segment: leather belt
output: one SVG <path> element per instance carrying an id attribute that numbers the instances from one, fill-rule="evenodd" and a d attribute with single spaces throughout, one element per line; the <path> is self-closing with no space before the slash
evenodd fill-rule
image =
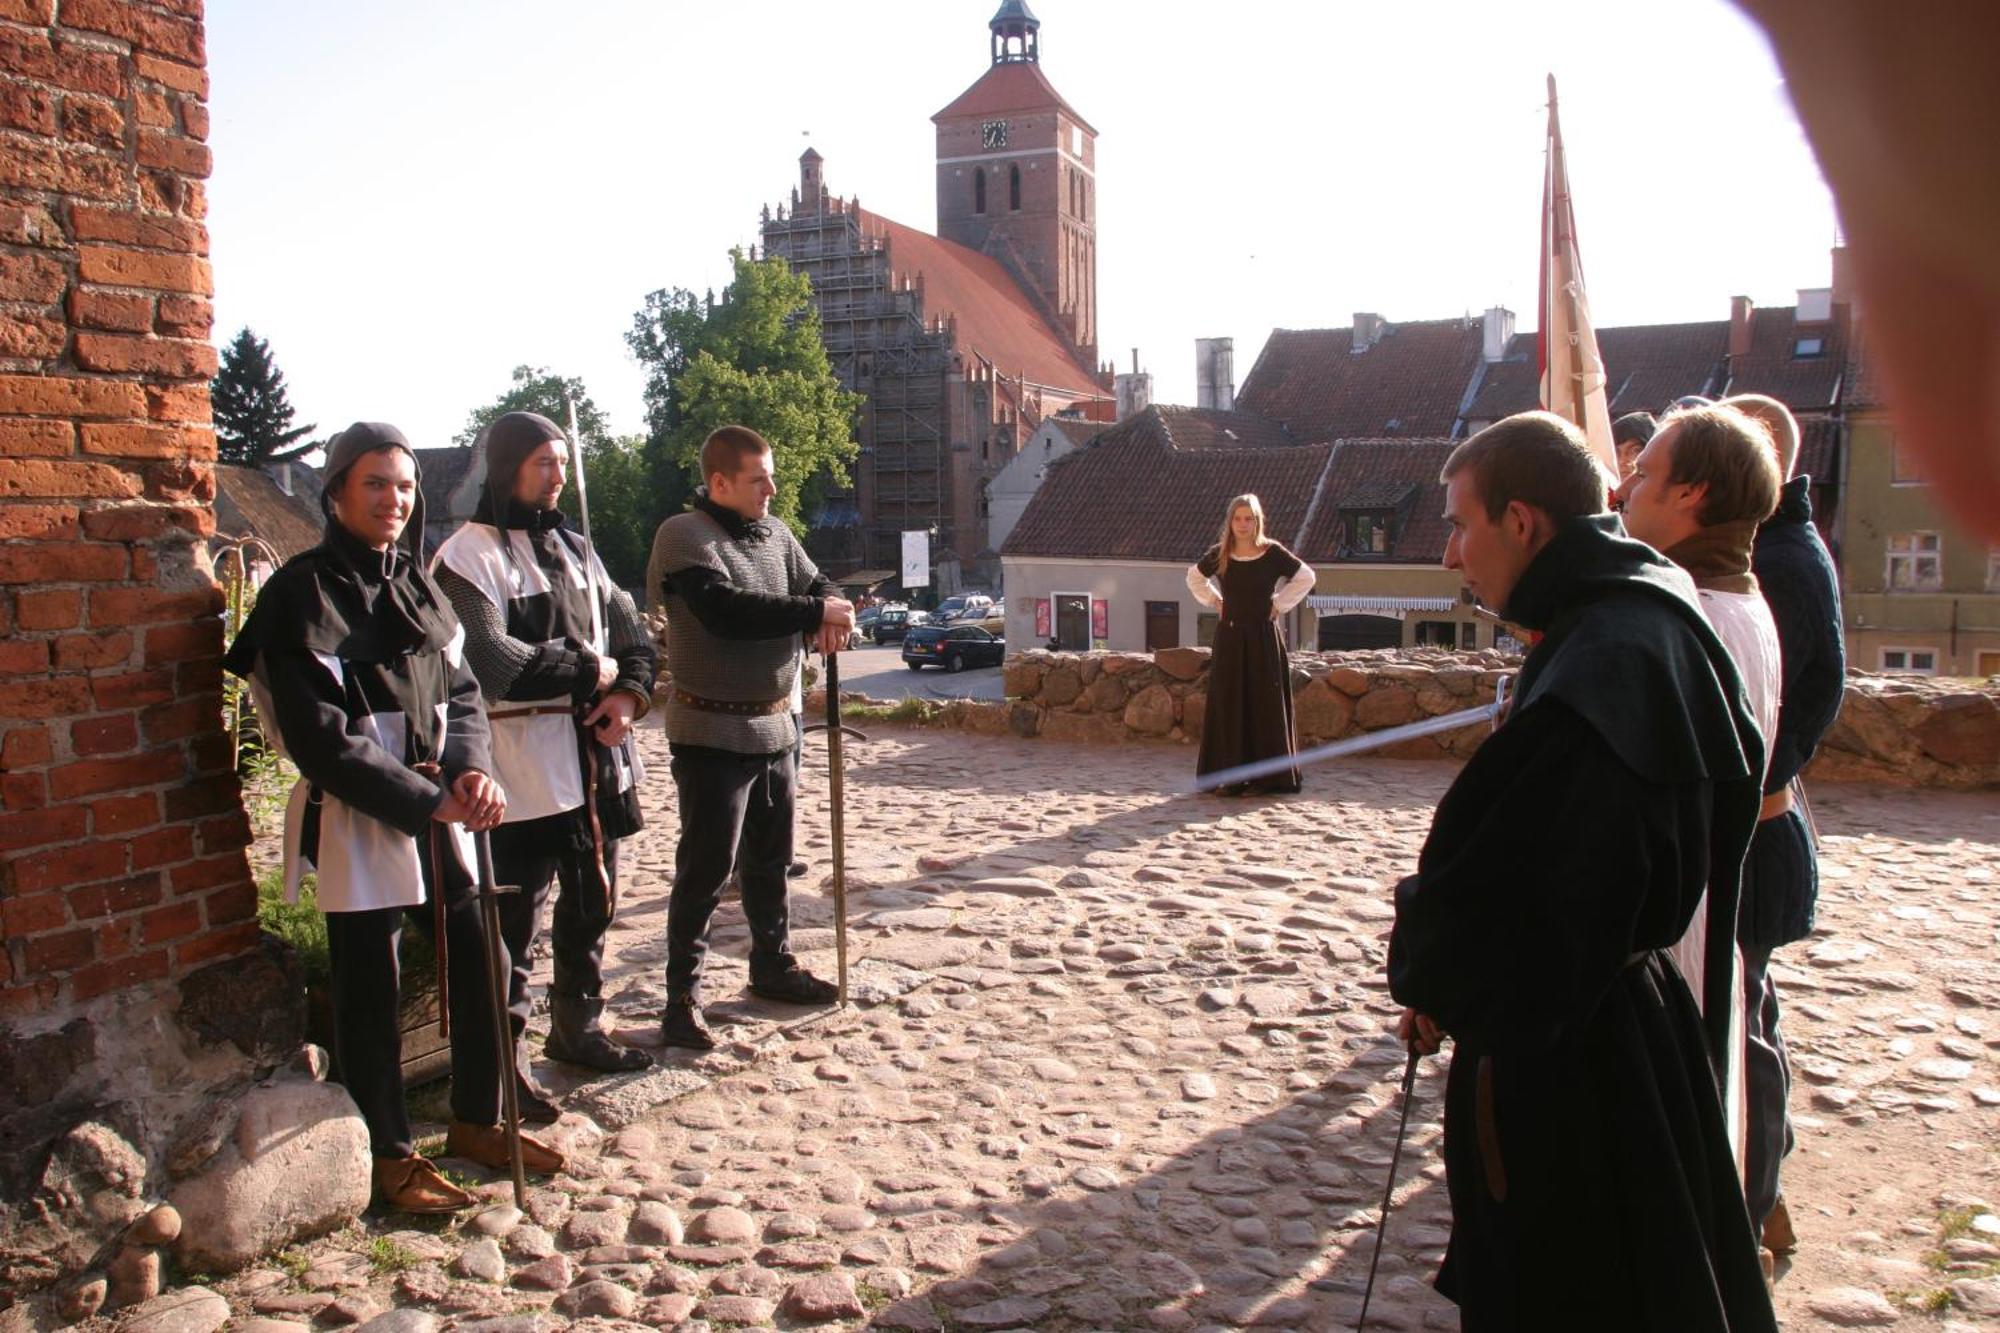
<path id="1" fill-rule="evenodd" d="M 487 715 L 489 720 L 494 720 L 543 715 L 559 715 L 570 716 L 574 714 L 573 706 L 560 704 L 547 704 L 490 710 Z"/>
<path id="2" fill-rule="evenodd" d="M 676 703 L 699 711 L 746 717 L 770 716 L 792 711 L 789 697 L 768 701 L 734 701 L 709 699 L 677 686 L 673 689 L 673 697 Z"/>
<path id="3" fill-rule="evenodd" d="M 1789 786 L 1764 797 L 1760 809 L 1759 822 L 1764 822 L 1781 816 L 1791 811 L 1794 806 L 1792 791 Z"/>

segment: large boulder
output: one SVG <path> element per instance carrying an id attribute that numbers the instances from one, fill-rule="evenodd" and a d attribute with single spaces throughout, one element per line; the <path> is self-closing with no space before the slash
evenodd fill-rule
<path id="1" fill-rule="evenodd" d="M 2000 762 L 2000 703 L 1987 694 L 1966 692 L 1952 694 L 1936 699 L 1927 715 L 1913 729 L 1914 739 L 1927 755 L 1943 764 L 1990 768 Z"/>
<path id="2" fill-rule="evenodd" d="M 1058 708 L 1070 704 L 1082 694 L 1083 684 L 1077 667 L 1066 664 L 1057 667 L 1049 672 L 1043 681 L 1040 702 L 1049 708 Z"/>
<path id="3" fill-rule="evenodd" d="M 1354 700 L 1332 686 L 1325 677 L 1320 677 L 1296 695 L 1294 704 L 1297 729 L 1302 740 L 1325 741 L 1341 737 L 1352 723 L 1355 711 Z"/>
<path id="4" fill-rule="evenodd" d="M 242 1099 L 228 1141 L 199 1174 L 177 1186 L 170 1197 L 184 1220 L 175 1254 L 184 1268 L 228 1273 L 294 1241 L 336 1229 L 357 1218 L 370 1201 L 371 1159 L 368 1132 L 350 1096 L 339 1086 L 299 1079 L 288 1079 L 252 1088 Z"/>
<path id="5" fill-rule="evenodd" d="M 1165 686 L 1156 684 L 1144 689 L 1126 705 L 1123 714 L 1124 726 L 1137 734 L 1149 736 L 1166 736 L 1175 723 L 1175 699 Z"/>
<path id="6" fill-rule="evenodd" d="M 1153 656 L 1154 665 L 1166 675 L 1177 680 L 1192 680 L 1206 672 L 1210 661 L 1210 650 L 1197 647 L 1176 647 L 1156 651 Z"/>
<path id="7" fill-rule="evenodd" d="M 1355 719 L 1365 730 L 1375 730 L 1406 724 L 1415 720 L 1419 715 L 1416 691 L 1405 685 L 1379 685 L 1358 699 L 1355 705 Z"/>

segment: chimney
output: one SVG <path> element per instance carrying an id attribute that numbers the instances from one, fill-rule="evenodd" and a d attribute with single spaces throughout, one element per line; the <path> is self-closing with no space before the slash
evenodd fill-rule
<path id="1" fill-rule="evenodd" d="M 1854 276 L 1852 262 L 1848 248 L 1843 244 L 1832 248 L 1831 255 L 1831 280 L 1832 302 L 1836 305 L 1851 305 L 1855 303 Z"/>
<path id="2" fill-rule="evenodd" d="M 1754 302 L 1748 296 L 1736 296 L 1731 299 L 1730 326 L 1728 348 L 1728 356 L 1733 359 L 1746 357 L 1750 349 Z"/>
<path id="3" fill-rule="evenodd" d="M 1483 332 L 1483 356 L 1486 363 L 1495 363 L 1503 360 L 1515 332 L 1515 314 L 1509 310 L 1496 306 L 1484 311 Z"/>
<path id="4" fill-rule="evenodd" d="M 1146 410 L 1152 404 L 1152 379 L 1151 374 L 1137 371 L 1135 358 L 1135 370 L 1130 373 L 1117 375 L 1114 380 L 1117 420 L 1121 422 Z"/>
<path id="5" fill-rule="evenodd" d="M 1227 411 L 1233 409 L 1234 399 L 1233 368 L 1233 338 L 1196 339 L 1196 360 L 1197 407 Z"/>
<path id="6" fill-rule="evenodd" d="M 1798 289 L 1795 316 L 1795 323 L 1821 323 L 1832 319 L 1833 292 L 1831 288 L 1813 288 L 1809 289 Z"/>
<path id="7" fill-rule="evenodd" d="M 813 149 L 809 147 L 800 157 L 800 202 L 797 210 L 816 214 L 821 212 L 824 195 L 823 158 Z"/>
<path id="8" fill-rule="evenodd" d="M 1350 349 L 1351 353 L 1364 353 L 1380 341 L 1386 323 L 1379 314 L 1357 311 L 1353 316 L 1353 335 Z"/>
<path id="9" fill-rule="evenodd" d="M 291 471 L 292 464 L 288 461 L 278 463 L 274 477 L 274 481 L 282 493 L 289 497 L 295 494 Z"/>

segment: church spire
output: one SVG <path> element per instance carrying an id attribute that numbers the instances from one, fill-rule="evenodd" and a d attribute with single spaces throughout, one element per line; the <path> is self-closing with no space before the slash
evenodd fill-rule
<path id="1" fill-rule="evenodd" d="M 1008 63 L 1039 63 L 1038 31 L 1041 23 L 1031 12 L 1025 0 L 1004 0 L 989 25 L 992 35 L 992 64 L 997 65 Z"/>

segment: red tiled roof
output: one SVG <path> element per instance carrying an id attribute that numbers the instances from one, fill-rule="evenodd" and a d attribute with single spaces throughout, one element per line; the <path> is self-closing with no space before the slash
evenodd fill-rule
<path id="1" fill-rule="evenodd" d="M 1728 345 L 1728 321 L 1604 328 L 1596 331 L 1607 372 L 1607 396 L 1613 418 L 1634 411 L 1662 412 L 1676 399 L 1687 394 L 1717 395 Z M 1466 415 L 1468 420 L 1489 422 L 1539 407 L 1539 375 L 1536 333 L 1520 333 L 1509 343 L 1504 360 L 1488 366 Z"/>
<path id="2" fill-rule="evenodd" d="M 1830 416 L 1803 417 L 1798 422 L 1801 434 L 1800 448 L 1794 467 L 1794 475 L 1804 474 L 1812 477 L 1816 485 L 1838 486 L 1838 446 L 1840 438 L 1840 424 Z"/>
<path id="3" fill-rule="evenodd" d="M 1007 557 L 1174 561 L 1194 561 L 1215 541 L 1225 504 L 1238 493 L 1257 493 L 1265 508 L 1269 534 L 1288 543 L 1296 539 L 1331 447 L 1230 443 L 1225 432 L 1234 429 L 1239 439 L 1269 438 L 1270 425 L 1246 414 L 1151 408 L 1056 461 L 1002 548 Z M 1205 444 L 1176 447 L 1197 413 L 1207 427 Z"/>
<path id="4" fill-rule="evenodd" d="M 216 465 L 215 531 L 218 538 L 257 537 L 272 547 L 280 563 L 318 544 L 324 532 L 324 520 L 304 498 L 286 494 L 269 474 L 256 467 L 220 463 Z"/>
<path id="5" fill-rule="evenodd" d="M 1452 319 L 1387 324 L 1379 341 L 1359 354 L 1352 353 L 1353 328 L 1273 331 L 1237 397 L 1238 406 L 1284 423 L 1295 439 L 1313 441 L 1393 435 L 1444 436 L 1452 432 L 1462 398 L 1481 359 L 1482 327 L 1478 321 Z"/>
<path id="6" fill-rule="evenodd" d="M 1047 423 L 1053 425 L 1074 445 L 1082 445 L 1107 430 L 1112 429 L 1115 423 L 1072 417 L 1056 416 L 1045 419 Z"/>
<path id="7" fill-rule="evenodd" d="M 927 234 L 868 211 L 860 210 L 862 232 L 887 238 L 890 266 L 896 273 L 923 280 L 925 317 L 954 316 L 957 322 L 957 344 L 961 353 L 974 351 L 1007 377 L 1019 377 L 1081 397 L 1106 396 L 1093 371 L 1074 356 L 1063 339 L 1049 326 L 1034 303 L 996 260 L 962 245 Z"/>
<path id="8" fill-rule="evenodd" d="M 1157 431 L 1176 449 L 1198 449 L 1256 447 L 1273 448 L 1291 445 L 1296 442 L 1282 425 L 1247 410 L 1221 410 L 1154 404 L 1131 420 L 1137 428 Z"/>
<path id="9" fill-rule="evenodd" d="M 1438 476 L 1457 441 L 1446 438 L 1345 439 L 1335 443 L 1324 486 L 1314 507 L 1311 527 L 1295 553 L 1312 563 L 1346 560 L 1431 564 L 1441 562 L 1449 529 L 1444 519 L 1444 488 Z M 1395 539 L 1386 555 L 1357 556 L 1345 553 L 1354 510 L 1395 510 L 1391 526 Z"/>
<path id="10" fill-rule="evenodd" d="M 1747 354 L 1732 361 L 1727 393 L 1762 393 L 1778 399 L 1796 412 L 1829 411 L 1838 401 L 1846 360 L 1849 306 L 1834 306 L 1832 320 L 1806 324 L 1796 320 L 1796 307 L 1763 308 L 1752 311 L 1751 344 Z M 1796 350 L 1801 339 L 1819 339 L 1820 349 L 1817 355 L 1801 356 Z"/>
<path id="11" fill-rule="evenodd" d="M 1850 410 L 1881 408 L 1886 406 L 1885 390 L 1879 368 L 1879 360 L 1868 351 L 1868 337 L 1863 328 L 1850 325 L 1846 351 L 1846 363 L 1842 396 L 1843 405 Z"/>
<path id="12" fill-rule="evenodd" d="M 932 117 L 934 122 L 965 116 L 1041 110 L 1058 105 L 1089 133 L 1097 133 L 1061 96 L 1042 72 L 1038 62 L 1009 62 L 994 65 L 952 102 Z"/>

